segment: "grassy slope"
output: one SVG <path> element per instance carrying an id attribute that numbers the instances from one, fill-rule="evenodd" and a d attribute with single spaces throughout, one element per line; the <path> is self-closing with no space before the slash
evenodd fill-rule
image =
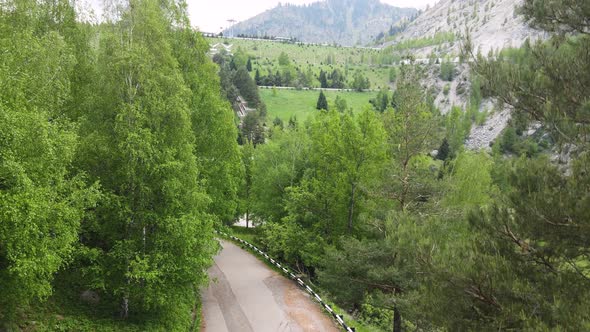
<path id="1" fill-rule="evenodd" d="M 108 332 L 115 331 L 130 332 L 154 330 L 143 324 L 130 321 L 123 321 L 117 318 L 114 313 L 109 313 L 103 308 L 97 307 L 93 307 L 71 299 L 78 299 L 78 294 L 64 285 L 55 286 L 54 294 L 44 303 L 35 305 L 21 313 L 21 317 L 19 321 L 18 327 L 13 327 L 15 331 L 85 331 Z"/>
<path id="2" fill-rule="evenodd" d="M 120 318 L 117 305 L 113 305 L 113 299 L 99 292 L 100 302 L 94 305 L 88 304 L 80 300 L 81 290 L 75 275 L 59 275 L 55 280 L 53 293 L 45 302 L 32 304 L 29 308 L 20 312 L 17 326 L 10 326 L 7 331 L 23 331 L 30 332 L 34 331 L 45 332 L 69 331 L 92 332 L 129 332 L 186 331 L 193 318 L 185 312 L 178 312 L 172 317 L 167 318 L 147 314 L 143 315 L 131 315 L 126 321 Z M 200 325 L 200 315 L 196 315 L 196 326 Z M 197 309 L 200 313 L 200 302 Z M 0 324 L 0 332 L 3 328 Z"/>
<path id="3" fill-rule="evenodd" d="M 239 46 L 246 52 L 256 58 L 265 59 L 278 59 L 279 55 L 283 52 L 287 53 L 292 61 L 299 63 L 319 64 L 326 61 L 328 55 L 334 56 L 335 63 L 343 64 L 348 61 L 359 65 L 363 58 L 366 64 L 370 64 L 371 57 L 380 55 L 380 51 L 367 49 L 336 47 L 332 46 L 306 45 L 293 44 L 267 41 L 261 41 L 234 39 L 226 39 L 208 38 L 211 45 L 222 42 L 226 42 L 233 45 L 232 50 L 236 51 Z"/>
<path id="4" fill-rule="evenodd" d="M 386 88 L 389 84 L 389 67 L 378 66 L 384 53 L 380 51 L 369 49 L 349 48 L 329 46 L 303 45 L 276 42 L 232 39 L 227 40 L 223 39 L 209 38 L 208 40 L 211 45 L 222 42 L 226 42 L 232 45 L 232 51 L 236 52 L 240 48 L 254 58 L 252 76 L 257 68 L 263 75 L 267 75 L 269 71 L 275 72 L 281 68 L 278 64 L 278 57 L 283 52 L 288 55 L 294 68 L 299 68 L 304 71 L 310 68 L 317 77 L 322 69 L 330 74 L 335 69 L 339 69 L 345 73 L 348 66 L 348 81 L 352 80 L 355 71 L 360 70 L 370 80 L 372 89 Z M 333 64 L 327 64 L 328 57 L 333 58 Z M 313 85 L 319 87 L 319 81 L 315 81 Z"/>
<path id="5" fill-rule="evenodd" d="M 260 89 L 260 96 L 267 106 L 267 119 L 272 122 L 277 116 L 285 122 L 287 122 L 291 116 L 295 116 L 299 122 L 304 122 L 308 117 L 317 112 L 316 105 L 319 94 L 319 91 L 311 90 L 286 90 L 276 89 L 276 97 L 273 93 L 272 89 Z M 370 105 L 368 101 L 376 96 L 377 92 L 352 92 L 324 91 L 330 106 L 332 106 L 336 97 L 339 96 L 345 99 L 348 107 L 353 109 L 356 112 L 362 110 L 364 106 Z"/>

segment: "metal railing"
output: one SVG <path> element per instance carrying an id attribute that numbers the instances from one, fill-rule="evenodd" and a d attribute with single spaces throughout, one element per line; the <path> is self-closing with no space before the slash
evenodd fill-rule
<path id="1" fill-rule="evenodd" d="M 278 268 L 288 277 L 297 283 L 301 288 L 309 293 L 315 300 L 319 302 L 324 309 L 333 316 L 336 321 L 345 331 L 350 332 L 355 332 L 355 328 L 349 326 L 344 322 L 344 318 L 342 315 L 338 315 L 331 307 L 331 306 L 323 301 L 321 297 L 306 284 L 283 264 L 281 264 L 266 253 L 261 250 L 255 246 L 246 241 L 229 234 L 222 232 L 217 232 L 220 234 L 233 240 L 241 243 L 247 246 L 263 257 L 272 264 Z"/>

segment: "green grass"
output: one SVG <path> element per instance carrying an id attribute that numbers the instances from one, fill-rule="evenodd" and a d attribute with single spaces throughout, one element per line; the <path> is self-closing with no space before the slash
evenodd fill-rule
<path id="1" fill-rule="evenodd" d="M 266 41 L 234 39 L 227 39 L 209 38 L 208 40 L 211 45 L 225 42 L 233 45 L 232 50 L 234 52 L 240 48 L 255 58 L 260 59 L 277 59 L 282 52 L 288 53 L 290 59 L 296 63 L 326 64 L 329 56 L 333 59 L 333 63 L 343 65 L 346 63 L 353 64 L 375 65 L 380 64 L 379 57 L 382 53 L 380 50 L 314 45 L 306 45 Z"/>
<path id="2" fill-rule="evenodd" d="M 79 284 L 78 274 L 61 272 L 56 277 L 54 284 L 53 294 L 45 301 L 41 303 L 34 303 L 30 306 L 18 311 L 17 323 L 7 327 L 7 331 L 28 331 L 59 332 L 63 331 L 98 332 L 135 332 L 170 331 L 186 331 L 191 322 L 191 316 L 187 315 L 188 307 L 181 301 L 177 301 L 177 306 L 167 313 L 135 314 L 132 306 L 129 318 L 124 320 L 119 317 L 117 299 L 98 291 L 100 303 L 91 305 L 80 300 L 80 294 L 83 288 Z M 195 326 L 200 326 L 200 300 L 198 304 Z M 0 322 L 0 332 L 3 327 Z M 192 308 L 192 304 L 187 305 Z"/>
<path id="3" fill-rule="evenodd" d="M 121 331 L 124 332 L 135 332 L 153 330 L 146 325 L 139 321 L 125 321 L 118 319 L 114 313 L 100 305 L 96 306 L 91 306 L 78 301 L 79 295 L 74 289 L 70 288 L 66 285 L 57 285 L 52 296 L 45 303 L 33 305 L 21 312 L 18 325 L 13 327 L 13 331 L 84 331 L 107 332 Z"/>
<path id="4" fill-rule="evenodd" d="M 259 246 L 260 246 L 260 242 L 256 241 L 257 232 L 257 228 L 247 228 L 239 226 L 231 226 L 230 228 L 231 230 L 231 234 L 248 242 L 254 245 Z"/>
<path id="5" fill-rule="evenodd" d="M 402 51 L 412 49 L 417 49 L 426 47 L 431 46 L 440 45 L 446 43 L 455 42 L 456 38 L 455 34 L 451 32 L 439 32 L 434 35 L 427 37 L 411 39 L 403 40 L 389 47 L 388 46 L 388 51 Z"/>
<path id="6" fill-rule="evenodd" d="M 349 326 L 355 328 L 356 332 L 382 332 L 382 329 L 371 325 L 365 324 L 357 320 L 343 309 L 337 305 L 330 301 L 327 301 L 325 296 L 323 294 L 319 294 L 325 302 L 330 305 L 335 312 L 344 316 L 344 322 Z"/>
<path id="7" fill-rule="evenodd" d="M 277 117 L 286 123 L 293 115 L 301 123 L 317 112 L 316 105 L 318 97 L 320 92 L 315 90 L 286 90 L 276 89 L 276 96 L 271 89 L 260 89 L 260 94 L 267 107 L 267 119 L 271 122 Z M 337 95 L 345 99 L 348 107 L 353 109 L 357 113 L 367 106 L 370 106 L 369 101 L 377 95 L 377 92 L 351 92 L 329 91 L 324 91 L 328 101 L 329 105 L 333 107 L 334 101 Z"/>
<path id="8" fill-rule="evenodd" d="M 289 56 L 291 67 L 305 72 L 309 69 L 317 76 L 313 83 L 313 87 L 319 87 L 318 75 L 321 69 L 330 74 L 334 69 L 338 69 L 346 75 L 349 83 L 353 80 L 354 73 L 359 70 L 371 81 L 371 89 L 378 89 L 389 86 L 389 66 L 400 59 L 390 52 L 384 52 L 380 50 L 337 47 L 333 46 L 305 45 L 275 42 L 234 39 L 226 39 L 208 38 L 210 45 L 226 42 L 232 45 L 232 51 L 234 55 L 240 49 L 252 58 L 253 69 L 252 76 L 257 68 L 263 76 L 270 72 L 274 73 L 278 70 L 284 71 L 278 64 L 279 55 L 284 52 Z"/>

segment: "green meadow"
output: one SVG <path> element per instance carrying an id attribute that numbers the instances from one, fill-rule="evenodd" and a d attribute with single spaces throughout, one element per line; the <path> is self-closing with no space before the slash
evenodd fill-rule
<path id="1" fill-rule="evenodd" d="M 303 122 L 310 116 L 319 111 L 315 108 L 320 91 L 314 90 L 290 90 L 274 89 L 260 89 L 260 95 L 267 107 L 267 119 L 271 121 L 278 117 L 286 123 L 292 116 L 296 117 L 298 121 Z M 369 100 L 376 97 L 377 92 L 324 91 L 330 107 L 334 107 L 334 102 L 337 96 L 346 100 L 348 108 L 352 108 L 356 113 L 364 108 L 362 107 L 370 106 Z"/>
<path id="2" fill-rule="evenodd" d="M 295 70 L 306 71 L 310 70 L 317 77 L 322 69 L 330 74 L 336 68 L 347 76 L 347 82 L 351 82 L 355 72 L 360 71 L 368 78 L 371 84 L 370 89 L 376 89 L 387 88 L 389 84 L 389 72 L 394 62 L 400 59 L 391 52 L 385 52 L 373 49 L 344 47 L 329 45 L 318 45 L 298 44 L 260 40 L 229 39 L 207 38 L 211 46 L 220 43 L 226 43 L 232 45 L 232 52 L 234 53 L 240 50 L 252 57 L 253 72 L 252 77 L 257 68 L 263 76 L 278 70 L 283 71 L 286 67 L 279 65 L 278 59 L 282 52 L 288 55 L 290 63 L 289 67 Z M 319 88 L 319 81 L 315 80 L 312 85 Z"/>

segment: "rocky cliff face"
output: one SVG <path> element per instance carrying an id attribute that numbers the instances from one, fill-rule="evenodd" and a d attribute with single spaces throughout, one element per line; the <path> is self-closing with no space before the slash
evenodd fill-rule
<path id="1" fill-rule="evenodd" d="M 469 30 L 476 50 L 479 48 L 484 56 L 490 49 L 499 49 L 511 46 L 518 47 L 528 38 L 534 39 L 543 38 L 544 33 L 528 27 L 522 16 L 518 14 L 517 8 L 521 5 L 522 0 L 441 0 L 434 6 L 426 10 L 392 41 L 388 42 L 385 46 L 398 43 L 407 40 L 427 37 L 431 37 L 438 33 L 451 32 L 457 36 L 457 41 Z M 454 42 L 438 48 L 443 53 L 455 53 L 459 52 L 460 42 Z M 433 47 L 428 47 L 422 50 L 415 50 L 415 55 L 427 55 L 433 51 Z"/>
<path id="2" fill-rule="evenodd" d="M 490 50 L 497 50 L 508 47 L 520 47 L 527 38 L 533 40 L 547 38 L 545 33 L 529 27 L 522 16 L 517 11 L 523 0 L 440 0 L 437 4 L 423 12 L 392 40 L 383 46 L 395 45 L 407 41 L 427 38 L 449 33 L 455 35 L 454 41 L 419 48 L 407 49 L 401 52 L 413 55 L 416 58 L 426 58 L 434 54 L 438 57 L 448 57 L 452 59 L 459 55 L 463 39 L 467 32 L 471 35 L 475 51 L 479 51 L 486 56 Z M 448 112 L 452 106 L 466 107 L 469 101 L 470 81 L 470 72 L 468 63 L 457 65 L 457 74 L 452 82 L 443 82 L 437 76 L 438 70 L 431 70 L 424 85 L 433 87 L 436 92 L 435 103 L 443 113 Z M 466 143 L 467 149 L 489 149 L 490 143 L 495 140 L 506 126 L 511 116 L 510 110 L 506 108 L 500 109 L 493 100 L 483 100 L 480 111 L 489 113 L 486 120 L 482 125 L 474 125 Z"/>
<path id="3" fill-rule="evenodd" d="M 234 26 L 232 31 L 234 35 L 242 34 L 257 36 L 273 36 L 295 38 L 303 42 L 316 43 L 335 43 L 346 46 L 363 45 L 374 39 L 377 34 L 388 29 L 392 25 L 415 14 L 417 10 L 413 8 L 400 8 L 380 3 L 378 0 L 328 0 L 303 6 L 289 5 L 280 5 Z M 225 31 L 226 36 L 230 31 Z"/>

